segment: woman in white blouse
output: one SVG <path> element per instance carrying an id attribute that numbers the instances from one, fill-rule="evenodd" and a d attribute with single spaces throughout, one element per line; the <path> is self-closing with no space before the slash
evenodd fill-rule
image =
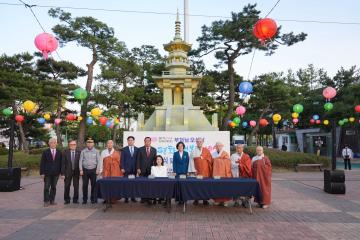
<path id="1" fill-rule="evenodd" d="M 162 156 L 157 154 L 155 163 L 156 165 L 151 167 L 151 175 L 155 177 L 168 177 L 168 173 L 167 168 L 168 167 L 164 166 L 164 161 Z M 159 199 L 153 199 L 153 204 L 157 204 L 155 203 L 161 204 L 161 202 L 165 199 L 161 198 Z M 164 204 L 166 204 L 165 201 Z"/>
<path id="2" fill-rule="evenodd" d="M 155 177 L 168 177 L 168 171 L 166 166 L 164 166 L 164 161 L 162 156 L 157 154 L 155 163 L 156 165 L 151 167 L 151 175 Z"/>

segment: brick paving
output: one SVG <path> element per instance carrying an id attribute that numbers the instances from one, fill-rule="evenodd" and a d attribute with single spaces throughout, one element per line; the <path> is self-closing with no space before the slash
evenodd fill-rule
<path id="1" fill-rule="evenodd" d="M 207 206 L 194 206 L 188 203 L 187 213 L 183 215 L 181 206 L 172 203 L 172 213 L 168 213 L 159 205 L 148 207 L 138 203 L 132 203 L 126 204 L 120 201 L 107 212 L 102 212 L 104 206 L 100 203 L 93 205 L 63 205 L 63 182 L 59 180 L 56 200 L 59 205 L 47 208 L 42 208 L 42 181 L 36 177 L 24 177 L 21 182 L 25 190 L 9 193 L 0 192 L 0 239 L 29 239 L 33 240 L 48 239 L 147 239 L 151 240 L 174 239 L 249 239 L 283 240 L 294 239 L 360 239 L 360 170 L 346 171 L 346 183 L 347 191 L 346 195 L 331 195 L 323 192 L 323 176 L 321 172 L 290 172 L 273 174 L 273 195 L 272 203 L 269 209 L 254 209 L 254 214 L 250 215 L 247 209 L 231 207 Z"/>

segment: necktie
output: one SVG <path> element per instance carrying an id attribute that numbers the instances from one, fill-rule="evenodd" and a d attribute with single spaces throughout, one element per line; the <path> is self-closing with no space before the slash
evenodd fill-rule
<path id="1" fill-rule="evenodd" d="M 75 156 L 75 152 L 73 151 L 71 151 L 71 157 L 72 167 L 73 171 L 75 166 L 73 165 L 75 165 L 74 162 Z"/>
<path id="2" fill-rule="evenodd" d="M 133 147 L 130 147 L 130 152 L 132 158 L 133 155 Z"/>
<path id="3" fill-rule="evenodd" d="M 148 147 L 146 151 L 147 157 L 149 157 L 150 153 L 150 149 Z"/>
<path id="4" fill-rule="evenodd" d="M 54 162 L 55 160 L 55 151 L 56 150 L 52 149 L 52 158 Z"/>

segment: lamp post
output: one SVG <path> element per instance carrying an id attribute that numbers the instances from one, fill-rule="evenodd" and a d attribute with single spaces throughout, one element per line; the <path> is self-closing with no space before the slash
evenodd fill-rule
<path id="1" fill-rule="evenodd" d="M 8 159 L 8 168 L 12 168 L 13 159 L 13 155 L 14 139 L 14 128 L 15 122 L 13 118 L 9 118 L 8 123 L 9 121 L 10 129 L 10 138 L 9 142 Z"/>

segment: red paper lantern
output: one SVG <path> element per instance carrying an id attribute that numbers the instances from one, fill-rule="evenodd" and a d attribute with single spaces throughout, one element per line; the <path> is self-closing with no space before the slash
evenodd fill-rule
<path id="1" fill-rule="evenodd" d="M 263 18 L 265 19 L 261 19 L 256 22 L 253 29 L 253 33 L 257 39 L 258 38 L 261 42 L 262 44 L 266 41 L 264 40 L 270 39 L 275 36 L 275 35 L 277 32 L 277 27 L 276 23 L 273 19 L 267 18 Z"/>
<path id="2" fill-rule="evenodd" d="M 104 117 L 100 117 L 99 120 L 100 124 L 104 126 L 106 125 L 108 119 L 107 118 L 103 116 Z"/>
<path id="3" fill-rule="evenodd" d="M 76 120 L 76 116 L 74 114 L 70 113 L 66 115 L 66 120 L 71 121 Z"/>
<path id="4" fill-rule="evenodd" d="M 264 127 L 268 125 L 268 121 L 265 119 L 260 119 L 259 124 L 261 127 Z"/>
<path id="5" fill-rule="evenodd" d="M 360 105 L 356 105 L 355 107 L 355 111 L 358 113 L 360 113 Z"/>
<path id="6" fill-rule="evenodd" d="M 313 120 L 312 118 L 310 121 L 310 124 L 314 124 L 315 122 L 314 118 Z"/>
<path id="7" fill-rule="evenodd" d="M 16 121 L 20 123 L 24 121 L 24 116 L 20 115 L 16 115 L 15 118 Z"/>
<path id="8" fill-rule="evenodd" d="M 316 124 L 321 124 L 321 120 L 316 120 Z"/>

